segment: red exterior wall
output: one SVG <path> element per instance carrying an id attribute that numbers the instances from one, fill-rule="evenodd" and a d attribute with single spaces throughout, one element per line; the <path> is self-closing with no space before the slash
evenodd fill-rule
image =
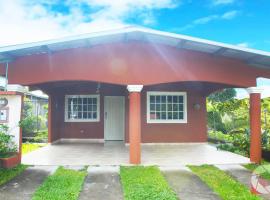
<path id="1" fill-rule="evenodd" d="M 190 87 L 180 83 L 174 84 L 151 86 L 144 87 L 144 88 L 141 94 L 141 121 L 142 119 L 141 134 L 142 142 L 146 143 L 157 142 L 204 142 L 207 140 L 206 125 L 206 119 L 205 96 Z M 76 86 L 72 86 L 56 89 L 51 93 L 52 107 L 52 123 L 51 125 L 52 133 L 51 137 L 53 142 L 54 141 L 61 138 L 85 138 L 104 139 L 104 96 L 126 96 L 126 101 L 125 108 L 126 112 L 125 125 L 125 139 L 127 143 L 129 137 L 128 129 L 129 103 L 128 92 L 124 86 L 108 85 L 101 85 L 100 94 L 100 122 L 64 122 L 64 105 L 65 101 L 64 96 L 67 94 L 96 94 L 96 84 L 90 83 L 77 83 Z M 183 91 L 187 92 L 187 109 L 188 123 L 166 124 L 147 124 L 146 119 L 147 110 L 146 94 L 147 91 Z M 201 110 L 194 110 L 193 105 L 198 102 L 201 106 Z"/>
<path id="2" fill-rule="evenodd" d="M 100 90 L 100 122 L 65 122 L 65 95 L 97 94 L 96 92 L 97 84 L 87 84 L 83 83 L 79 84 L 78 83 L 74 86 L 70 85 L 69 87 L 61 88 L 56 89 L 50 94 L 52 99 L 52 115 L 51 113 L 52 120 L 51 131 L 52 129 L 51 139 L 52 137 L 52 142 L 58 139 L 63 138 L 82 138 L 103 139 L 104 137 L 104 96 L 126 96 L 127 92 L 124 86 L 102 86 Z"/>
<path id="3" fill-rule="evenodd" d="M 181 87 L 172 87 L 161 90 L 172 91 L 183 91 L 187 92 L 187 123 L 174 123 L 170 124 L 166 123 L 166 124 L 158 123 L 160 124 L 154 123 L 147 123 L 146 90 L 155 91 L 161 91 L 156 87 L 148 87 L 143 90 L 142 95 L 142 103 L 141 101 L 142 109 L 142 142 L 169 142 L 173 143 L 182 142 L 207 142 L 207 128 L 205 98 L 196 92 L 186 88 L 179 86 Z M 193 105 L 198 102 L 201 106 L 200 110 L 194 110 Z"/>

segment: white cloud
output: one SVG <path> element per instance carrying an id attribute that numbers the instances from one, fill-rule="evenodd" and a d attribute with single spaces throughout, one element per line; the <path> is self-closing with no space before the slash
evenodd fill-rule
<path id="1" fill-rule="evenodd" d="M 99 0 L 79 0 L 75 1 L 71 0 L 64 1 L 46 0 L 41 0 L 37 1 L 33 0 L 16 0 L 8 1 L 0 0 L 0 19 L 1 29 L 0 46 L 12 44 L 29 42 L 60 37 L 69 35 L 85 33 L 121 27 L 128 24 L 127 22 L 129 18 L 138 17 L 141 22 L 147 25 L 156 23 L 155 16 L 153 13 L 154 10 L 167 8 L 168 9 L 174 8 L 180 4 L 179 1 L 173 0 Z M 52 9 L 57 3 L 68 8 L 68 12 L 60 12 L 59 9 Z M 86 7 L 91 8 L 91 11 L 86 12 Z"/>
<path id="2" fill-rule="evenodd" d="M 212 0 L 212 4 L 216 6 L 219 5 L 223 5 L 232 4 L 236 1 L 234 0 Z"/>
<path id="3" fill-rule="evenodd" d="M 231 11 L 226 12 L 222 14 L 220 14 L 210 15 L 205 17 L 199 18 L 194 20 L 189 24 L 183 27 L 178 29 L 178 31 L 182 31 L 193 28 L 198 25 L 203 25 L 211 22 L 217 20 L 231 20 L 238 16 L 240 13 L 239 11 L 233 10 Z"/>
<path id="4" fill-rule="evenodd" d="M 222 15 L 221 18 L 230 20 L 231 19 L 235 18 L 239 13 L 240 15 L 240 12 L 235 10 L 233 10 L 228 12 L 227 12 Z"/>
<path id="5" fill-rule="evenodd" d="M 200 18 L 193 21 L 194 24 L 205 24 L 209 23 L 209 22 L 219 18 L 219 15 L 211 15 L 209 16 Z"/>

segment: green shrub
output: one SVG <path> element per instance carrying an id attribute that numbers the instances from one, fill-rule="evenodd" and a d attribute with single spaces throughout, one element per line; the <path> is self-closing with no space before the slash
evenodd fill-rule
<path id="1" fill-rule="evenodd" d="M 269 152 L 270 148 L 270 134 L 269 130 L 264 130 L 262 134 L 262 145 L 263 149 L 268 150 Z"/>
<path id="2" fill-rule="evenodd" d="M 230 142 L 232 138 L 231 137 L 229 134 L 224 134 L 224 133 L 220 131 L 216 131 L 212 130 L 208 132 L 208 136 L 209 138 L 225 142 Z"/>
<path id="3" fill-rule="evenodd" d="M 247 152 L 245 153 L 248 155 L 249 155 L 250 143 L 250 133 L 249 129 L 241 129 L 231 133 L 230 134 L 232 138 L 232 144 L 239 149 L 239 151 Z"/>
<path id="4" fill-rule="evenodd" d="M 13 139 L 14 136 L 9 135 L 8 132 L 8 126 L 1 124 L 0 125 L 0 157 L 4 158 L 10 156 L 10 154 L 17 151 L 17 148 L 15 144 L 12 139 Z"/>

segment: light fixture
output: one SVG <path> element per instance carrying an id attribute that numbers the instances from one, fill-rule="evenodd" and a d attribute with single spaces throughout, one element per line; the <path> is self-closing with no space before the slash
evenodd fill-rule
<path id="1" fill-rule="evenodd" d="M 193 106 L 195 110 L 200 110 L 201 106 L 199 103 L 195 103 Z"/>

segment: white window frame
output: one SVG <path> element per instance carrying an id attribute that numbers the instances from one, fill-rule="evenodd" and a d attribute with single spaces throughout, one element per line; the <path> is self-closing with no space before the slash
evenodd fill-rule
<path id="1" fill-rule="evenodd" d="M 146 103 L 147 111 L 147 123 L 187 123 L 187 93 L 185 92 L 179 92 L 161 91 L 148 91 L 147 94 L 147 99 Z M 183 116 L 184 114 L 183 119 L 177 119 L 179 120 L 174 119 L 170 120 L 156 120 L 150 119 L 150 96 L 152 95 L 179 95 L 183 96 L 183 110 L 184 108 Z"/>
<path id="2" fill-rule="evenodd" d="M 65 122 L 99 122 L 100 120 L 100 95 L 65 95 Z M 95 119 L 69 119 L 68 116 L 68 99 L 71 98 L 79 98 L 77 97 L 86 98 L 97 98 L 97 118 Z"/>

